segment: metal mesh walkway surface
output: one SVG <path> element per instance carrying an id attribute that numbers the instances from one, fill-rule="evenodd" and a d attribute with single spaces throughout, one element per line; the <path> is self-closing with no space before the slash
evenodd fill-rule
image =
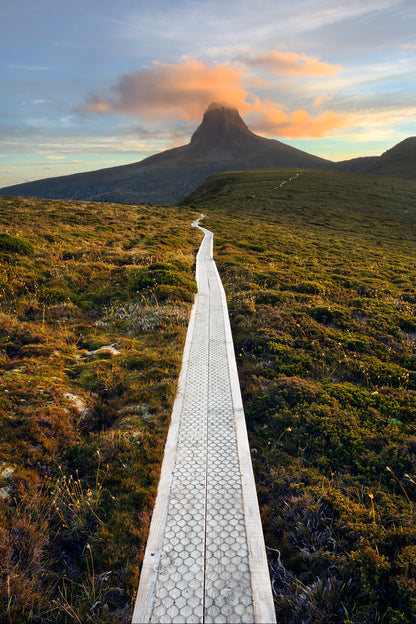
<path id="1" fill-rule="evenodd" d="M 202 230 L 205 236 L 198 253 L 196 274 L 198 289 L 188 329 L 180 378 L 167 440 L 156 502 L 153 514 L 133 617 L 133 624 L 188 622 L 253 622 L 272 623 L 276 621 L 248 442 L 225 294 L 212 256 L 213 234 L 194 222 L 194 226 Z"/>

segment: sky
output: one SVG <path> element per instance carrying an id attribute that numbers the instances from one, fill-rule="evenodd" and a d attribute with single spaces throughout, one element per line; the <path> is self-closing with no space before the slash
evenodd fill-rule
<path id="1" fill-rule="evenodd" d="M 416 0 L 257 0 L 14 0 L 0 5 L 0 186 L 136 162 L 165 149 L 188 143 L 210 102 L 220 102 L 235 107 L 253 132 L 334 161 L 369 155 L 379 155 L 407 137 L 416 135 Z"/>

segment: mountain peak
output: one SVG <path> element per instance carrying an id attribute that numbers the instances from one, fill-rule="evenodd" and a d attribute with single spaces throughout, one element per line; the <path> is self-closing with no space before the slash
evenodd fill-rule
<path id="1" fill-rule="evenodd" d="M 209 105 L 204 114 L 202 122 L 192 136 L 191 140 L 191 144 L 210 143 L 217 143 L 224 139 L 231 139 L 236 138 L 242 135 L 253 135 L 239 114 L 238 110 L 223 103 L 214 102 Z"/>
<path id="2" fill-rule="evenodd" d="M 231 111 L 238 114 L 238 110 L 234 107 L 227 104 L 223 102 L 214 102 L 210 103 L 205 112 L 206 113 L 212 111 L 219 111 L 223 113 L 223 114 L 227 114 L 227 112 Z"/>

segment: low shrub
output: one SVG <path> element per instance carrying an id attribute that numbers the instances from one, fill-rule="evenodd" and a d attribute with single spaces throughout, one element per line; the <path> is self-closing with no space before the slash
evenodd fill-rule
<path id="1" fill-rule="evenodd" d="M 15 236 L 5 233 L 0 233 L 0 249 L 3 250 L 15 252 L 22 255 L 31 254 L 34 252 L 34 247 L 32 242 L 28 238 L 19 236 Z"/>

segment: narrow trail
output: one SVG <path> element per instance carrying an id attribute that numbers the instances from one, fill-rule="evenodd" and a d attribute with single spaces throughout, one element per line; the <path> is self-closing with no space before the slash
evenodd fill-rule
<path id="1" fill-rule="evenodd" d="M 289 178 L 289 180 L 285 180 L 280 183 L 281 184 L 277 186 L 272 188 L 271 190 L 275 190 L 282 187 L 285 184 L 289 182 L 298 177 L 299 177 L 300 174 L 298 172 L 296 175 Z"/>
<path id="2" fill-rule="evenodd" d="M 189 324 L 177 394 L 174 404 L 159 484 L 132 622 L 138 624 L 153 622 L 240 622 L 273 624 L 276 620 L 241 396 L 225 294 L 213 257 L 213 233 L 198 225 L 204 215 L 191 224 L 205 233 L 197 257 L 196 277 L 198 289 Z"/>

